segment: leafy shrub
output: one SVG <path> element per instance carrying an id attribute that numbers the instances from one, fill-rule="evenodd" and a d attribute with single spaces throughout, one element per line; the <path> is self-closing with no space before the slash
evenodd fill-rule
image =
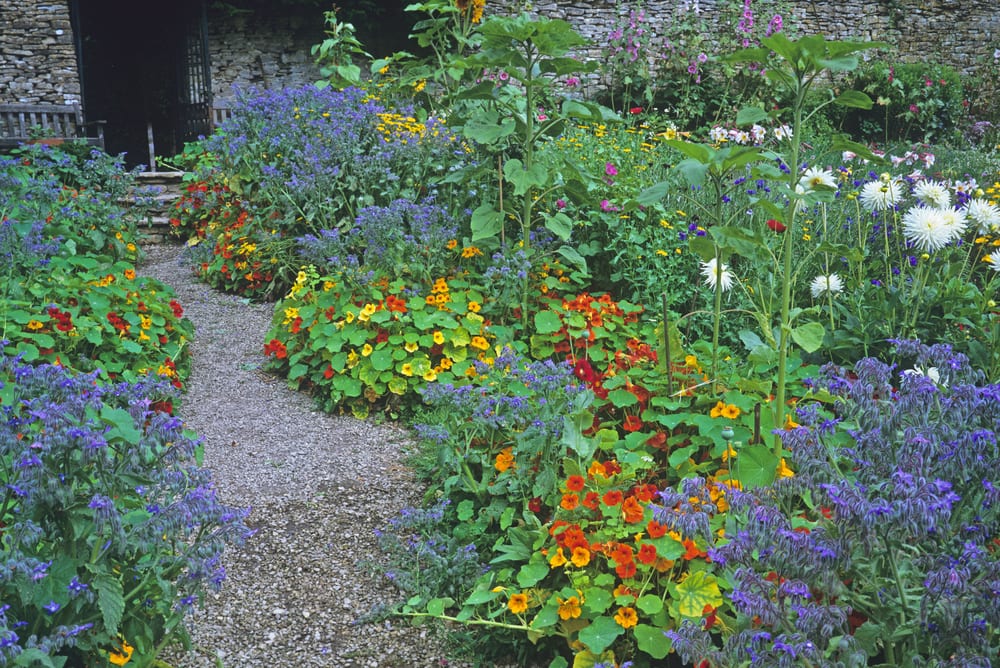
<path id="1" fill-rule="evenodd" d="M 877 104 L 870 110 L 852 110 L 845 117 L 845 129 L 871 140 L 883 142 L 900 140 L 909 141 L 953 141 L 959 137 L 967 114 L 961 75 L 952 67 L 940 64 L 904 63 L 889 64 L 876 59 L 867 63 L 856 71 L 850 86 L 867 93 Z"/>
<path id="2" fill-rule="evenodd" d="M 265 338 L 264 352 L 270 359 L 269 368 L 287 376 L 290 386 L 312 391 L 326 411 L 345 404 L 357 415 L 364 417 L 377 402 L 392 409 L 430 381 L 446 382 L 472 372 L 473 360 L 492 360 L 490 334 L 481 315 L 482 295 L 462 280 L 439 277 L 431 287 L 411 287 L 406 281 L 375 277 L 364 283 L 349 283 L 338 275 L 321 276 L 309 267 L 302 270 L 288 295 L 276 304 L 272 326 Z"/>
<path id="3" fill-rule="evenodd" d="M 717 649 L 693 623 L 670 635 L 683 659 L 727 665 L 730 660 L 749 660 L 750 665 L 776 665 L 794 657 L 864 666 L 871 657 L 890 665 L 989 665 L 998 648 L 994 630 L 1000 619 L 994 594 L 1000 587 L 1000 566 L 994 541 L 1000 526 L 997 468 L 999 453 L 996 432 L 1000 389 L 970 367 L 967 358 L 945 345 L 926 346 L 914 341 L 896 341 L 896 352 L 907 370 L 869 358 L 856 363 L 853 372 L 829 365 L 817 385 L 818 398 L 833 396 L 832 413 L 816 402 L 798 407 L 796 424 L 780 433 L 799 471 L 795 477 L 749 494 L 733 495 L 725 539 L 708 552 L 734 585 L 730 598 L 738 615 L 722 649 Z"/>
<path id="4" fill-rule="evenodd" d="M 216 499 L 208 471 L 196 465 L 199 445 L 178 420 L 159 410 L 177 394 L 166 381 L 99 386 L 96 374 L 77 376 L 55 365 L 27 366 L 0 349 L 0 464 L 5 484 L 0 499 L 0 539 L 7 559 L 0 571 L 3 604 L 0 608 L 0 664 L 62 666 L 69 656 L 72 665 L 103 665 L 108 659 L 153 658 L 165 639 L 185 636 L 182 619 L 208 588 L 218 588 L 225 575 L 220 559 L 224 546 L 248 535 L 243 521 L 247 512 L 223 506 Z"/>

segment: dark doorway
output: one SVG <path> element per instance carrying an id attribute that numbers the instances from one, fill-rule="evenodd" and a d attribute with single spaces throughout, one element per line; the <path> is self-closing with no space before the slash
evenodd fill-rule
<path id="1" fill-rule="evenodd" d="M 125 153 L 129 166 L 150 164 L 149 127 L 152 131 L 156 155 L 169 156 L 180 152 L 185 141 L 193 138 L 203 128 L 207 130 L 210 83 L 204 36 L 203 0 L 177 0 L 167 3 L 138 2 L 134 0 L 76 0 L 74 8 L 85 108 L 88 120 L 106 120 L 106 148 L 110 154 Z"/>

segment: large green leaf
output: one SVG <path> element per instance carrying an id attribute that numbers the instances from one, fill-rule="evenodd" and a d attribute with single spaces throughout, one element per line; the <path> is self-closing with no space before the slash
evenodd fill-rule
<path id="1" fill-rule="evenodd" d="M 701 619 L 706 604 L 716 608 L 723 603 L 723 599 L 716 576 L 704 571 L 697 571 L 690 574 L 684 581 L 677 585 L 679 611 L 682 616 L 694 619 Z"/>
<path id="2" fill-rule="evenodd" d="M 473 211 L 470 222 L 471 230 L 472 234 L 471 239 L 473 243 L 480 240 L 492 238 L 498 236 L 503 226 L 503 214 L 495 209 L 490 203 L 483 203 Z"/>
<path id="3" fill-rule="evenodd" d="M 544 186 L 548 181 L 548 171 L 543 164 L 537 163 L 527 167 L 516 157 L 505 162 L 503 168 L 504 177 L 514 185 L 514 195 L 518 196 L 526 194 L 533 188 Z"/>
<path id="4" fill-rule="evenodd" d="M 612 617 L 600 616 L 594 620 L 591 624 L 580 631 L 578 636 L 579 640 L 585 644 L 592 653 L 599 654 L 605 651 L 624 632 L 624 628 L 617 623 Z"/>
<path id="5" fill-rule="evenodd" d="M 741 447 L 732 466 L 733 475 L 740 483 L 743 489 L 751 489 L 769 485 L 774 481 L 779 460 L 769 446 L 760 444 Z"/>
<path id="6" fill-rule="evenodd" d="M 535 329 L 538 334 L 550 334 L 558 332 L 563 326 L 562 321 L 558 314 L 551 311 L 537 311 L 534 316 Z"/>
<path id="7" fill-rule="evenodd" d="M 807 352 L 812 353 L 819 349 L 822 345 L 825 334 L 825 329 L 822 324 L 815 322 L 808 322 L 794 328 L 791 332 L 791 336 L 795 343 Z"/>
<path id="8" fill-rule="evenodd" d="M 860 91 L 852 90 L 847 90 L 834 99 L 834 103 L 838 105 L 852 108 L 867 109 L 871 109 L 873 105 L 872 99 L 866 94 Z"/>
<path id="9" fill-rule="evenodd" d="M 638 649 L 655 659 L 665 659 L 671 648 L 671 643 L 664 633 L 664 629 L 646 624 L 639 624 L 633 630 L 637 643 Z"/>

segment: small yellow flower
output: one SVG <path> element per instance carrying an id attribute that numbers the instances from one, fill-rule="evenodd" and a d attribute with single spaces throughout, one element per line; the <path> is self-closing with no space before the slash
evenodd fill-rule
<path id="1" fill-rule="evenodd" d="M 136 276 L 136 272 L 132 268 L 124 270 L 124 274 L 125 278 L 129 280 L 134 280 Z"/>
<path id="2" fill-rule="evenodd" d="M 422 377 L 425 381 L 429 382 L 433 382 L 437 379 L 437 374 L 434 369 L 430 369 L 424 373 Z"/>
<path id="3" fill-rule="evenodd" d="M 121 648 L 114 648 L 108 651 L 110 663 L 117 666 L 124 666 L 129 662 L 133 653 L 134 649 L 124 638 L 119 637 Z"/>
<path id="4" fill-rule="evenodd" d="M 367 357 L 371 355 L 373 351 L 373 347 L 369 344 L 365 343 L 361 350 L 361 354 L 363 357 Z"/>
<path id="5" fill-rule="evenodd" d="M 400 373 L 405 376 L 412 377 L 414 373 L 412 363 L 404 363 L 400 368 Z"/>
<path id="6" fill-rule="evenodd" d="M 473 301 L 468 302 L 468 311 L 475 313 L 477 313 L 481 310 L 481 306 L 479 302 Z"/>
<path id="7" fill-rule="evenodd" d="M 742 411 L 736 406 L 732 404 L 727 404 L 722 410 L 722 416 L 729 419 L 734 419 L 738 418 Z"/>
<path id="8" fill-rule="evenodd" d="M 563 548 L 559 547 L 554 555 L 551 556 L 549 560 L 550 566 L 552 568 L 558 568 L 564 566 L 568 561 L 565 556 L 563 552 Z"/>
<path id="9" fill-rule="evenodd" d="M 416 351 L 419 347 L 419 342 L 414 341 L 404 343 L 404 348 L 407 352 L 411 353 Z"/>
<path id="10" fill-rule="evenodd" d="M 289 307 L 284 309 L 284 319 L 283 324 L 288 324 L 292 322 L 299 316 L 299 312 L 298 308 L 293 307 Z"/>
<path id="11" fill-rule="evenodd" d="M 434 331 L 432 336 L 434 344 L 440 345 L 444 343 L 445 339 L 443 334 L 439 331 Z"/>
<path id="12" fill-rule="evenodd" d="M 623 607 L 615 614 L 614 619 L 616 623 L 626 629 L 636 626 L 638 622 L 638 617 L 635 609 L 628 607 Z"/>
<path id="13" fill-rule="evenodd" d="M 794 473 L 787 465 L 786 460 L 782 458 L 776 472 L 778 477 L 781 478 L 793 477 Z"/>
<path id="14" fill-rule="evenodd" d="M 472 246 L 464 247 L 461 256 L 464 258 L 470 258 L 483 255 L 482 251 L 478 247 Z"/>
<path id="15" fill-rule="evenodd" d="M 473 336 L 469 344 L 469 345 L 474 348 L 485 351 L 489 348 L 489 344 L 485 338 L 481 336 Z"/>
<path id="16" fill-rule="evenodd" d="M 44 324 L 37 320 L 32 319 L 26 325 L 27 329 L 32 330 L 38 330 L 43 328 Z"/>

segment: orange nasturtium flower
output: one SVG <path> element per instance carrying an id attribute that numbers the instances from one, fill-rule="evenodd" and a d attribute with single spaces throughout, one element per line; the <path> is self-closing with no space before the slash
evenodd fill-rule
<path id="1" fill-rule="evenodd" d="M 572 596 L 567 599 L 558 598 L 559 605 L 558 612 L 560 619 L 565 620 L 578 618 L 582 613 L 581 603 L 577 596 Z"/>
<path id="2" fill-rule="evenodd" d="M 590 561 L 591 555 L 590 551 L 584 547 L 577 547 L 573 549 L 571 559 L 572 563 L 578 568 L 582 568 L 588 565 Z"/>
<path id="3" fill-rule="evenodd" d="M 579 496 L 575 493 L 565 493 L 562 497 L 560 505 L 564 510 L 571 511 L 575 509 L 579 504 Z"/>
<path id="4" fill-rule="evenodd" d="M 528 597 L 525 593 L 512 594 L 508 601 L 508 607 L 511 612 L 515 614 L 521 614 L 528 610 Z"/>
<path id="5" fill-rule="evenodd" d="M 638 622 L 638 617 L 635 609 L 628 607 L 621 607 L 614 617 L 615 622 L 626 629 L 636 626 Z"/>
<path id="6" fill-rule="evenodd" d="M 635 497 L 631 496 L 626 499 L 622 506 L 622 510 L 624 521 L 627 523 L 640 523 L 643 519 L 644 513 L 644 509 Z"/>
<path id="7" fill-rule="evenodd" d="M 512 447 L 507 447 L 500 451 L 496 456 L 494 465 L 497 470 L 502 473 L 515 466 L 514 458 L 512 452 Z"/>

